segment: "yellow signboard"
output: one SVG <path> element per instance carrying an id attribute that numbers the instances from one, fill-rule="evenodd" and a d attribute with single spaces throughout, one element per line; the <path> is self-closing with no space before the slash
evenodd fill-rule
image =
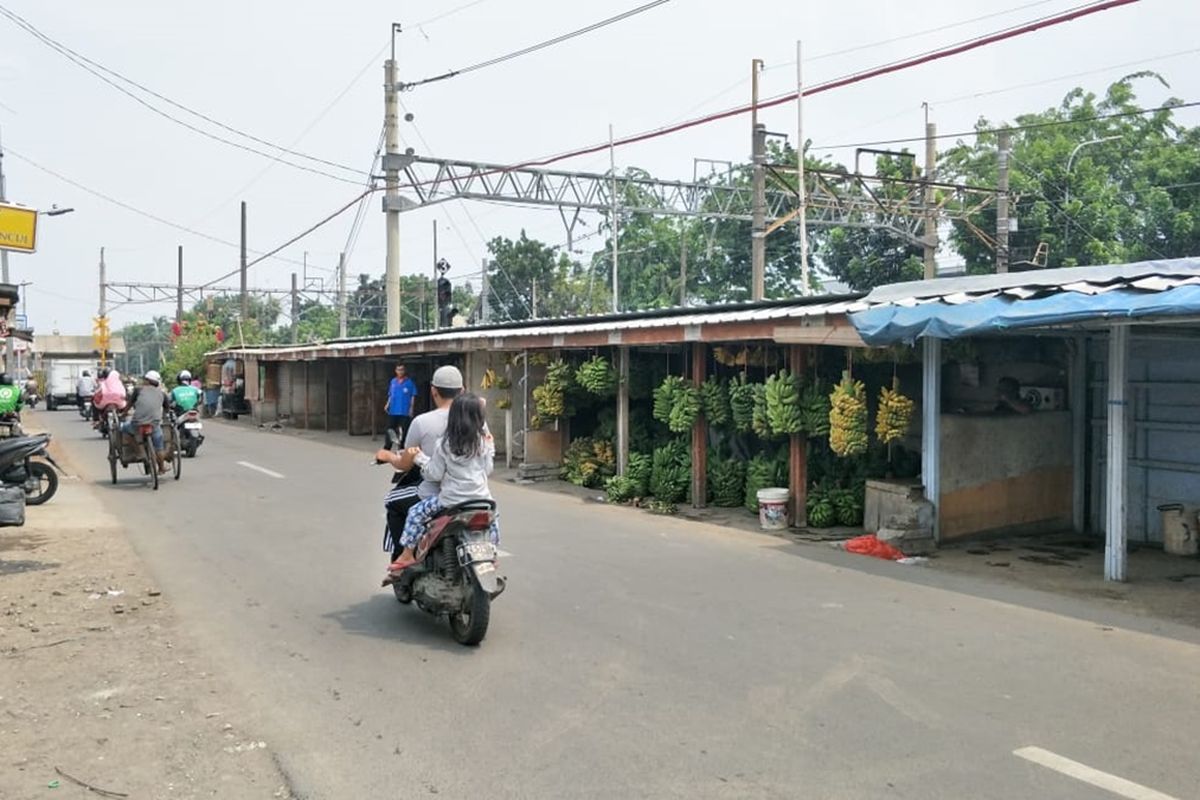
<path id="1" fill-rule="evenodd" d="M 36 248 L 37 210 L 25 207 L 7 204 L 0 204 L 0 250 L 6 250 L 24 253 L 34 253 Z"/>

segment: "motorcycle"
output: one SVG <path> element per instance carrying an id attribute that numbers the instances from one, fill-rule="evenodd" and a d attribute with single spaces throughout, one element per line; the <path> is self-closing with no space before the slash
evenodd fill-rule
<path id="1" fill-rule="evenodd" d="M 78 411 L 81 417 L 85 420 L 90 421 L 92 417 L 92 400 L 89 398 L 83 398 L 78 406 Z"/>
<path id="2" fill-rule="evenodd" d="M 33 436 L 18 436 L 0 441 L 0 483 L 9 486 L 20 486 L 24 488 L 27 505 L 40 505 L 50 500 L 58 489 L 58 476 L 55 470 L 65 473 L 49 454 L 47 449 L 51 436 L 47 433 Z"/>
<path id="3" fill-rule="evenodd" d="M 20 414 L 17 412 L 7 412 L 0 415 L 0 439 L 8 439 L 16 437 L 21 437 L 25 435 L 21 425 Z"/>
<path id="4" fill-rule="evenodd" d="M 23 401 L 25 405 L 31 409 L 35 409 L 40 398 L 36 388 L 27 388 L 23 394 Z"/>
<path id="5" fill-rule="evenodd" d="M 485 638 L 490 620 L 490 604 L 506 589 L 506 578 L 497 571 L 498 550 L 488 537 L 495 513 L 495 502 L 480 500 L 445 509 L 432 519 L 416 544 L 414 564 L 396 573 L 388 572 L 382 586 L 392 586 L 396 599 L 405 606 L 415 601 L 420 609 L 435 616 L 446 616 L 453 636 L 459 644 L 476 646 Z M 394 450 L 397 444 L 388 436 L 388 447 Z"/>
<path id="6" fill-rule="evenodd" d="M 182 414 L 177 423 L 177 428 L 184 455 L 190 458 L 194 458 L 198 448 L 203 442 L 205 438 L 201 432 L 203 428 L 198 409 L 193 409 Z"/>

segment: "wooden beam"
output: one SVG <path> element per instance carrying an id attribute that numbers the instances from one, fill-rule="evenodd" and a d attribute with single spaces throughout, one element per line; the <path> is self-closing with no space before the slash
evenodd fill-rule
<path id="1" fill-rule="evenodd" d="M 794 434 L 790 436 L 789 459 L 789 494 L 791 501 L 791 524 L 796 527 L 807 527 L 806 513 L 808 476 L 807 459 L 807 434 Z M 789 367 L 794 376 L 804 376 L 807 368 L 808 347 L 803 345 L 791 345 L 789 349 Z"/>
<path id="2" fill-rule="evenodd" d="M 706 507 L 707 491 L 707 476 L 706 472 L 707 454 L 707 421 L 701 413 L 693 424 L 692 435 L 692 471 L 691 488 L 693 509 Z M 691 349 L 692 358 L 691 373 L 693 385 L 699 390 L 706 378 L 707 356 L 707 346 L 701 342 L 694 342 Z"/>

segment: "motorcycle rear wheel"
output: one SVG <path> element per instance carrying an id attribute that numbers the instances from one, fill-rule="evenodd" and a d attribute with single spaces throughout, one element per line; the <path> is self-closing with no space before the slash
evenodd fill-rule
<path id="1" fill-rule="evenodd" d="M 458 613 L 449 615 L 449 623 L 453 636 L 458 643 L 469 646 L 478 645 L 486 635 L 490 619 L 490 608 L 491 598 L 472 580 L 471 593 L 466 608 Z"/>
<path id="2" fill-rule="evenodd" d="M 26 505 L 40 505 L 50 500 L 57 491 L 59 481 L 56 471 L 48 464 L 38 461 L 32 461 L 29 466 L 30 480 L 36 483 L 36 488 L 26 487 Z"/>

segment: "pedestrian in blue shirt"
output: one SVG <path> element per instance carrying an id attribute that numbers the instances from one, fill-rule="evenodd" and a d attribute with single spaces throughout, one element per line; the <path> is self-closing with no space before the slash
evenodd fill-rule
<path id="1" fill-rule="evenodd" d="M 396 430 L 402 446 L 406 438 L 409 426 L 412 421 L 413 402 L 417 392 L 417 387 L 413 380 L 406 375 L 406 367 L 402 364 L 398 364 L 395 368 L 395 376 L 390 382 L 385 410 L 389 417 L 389 428 Z"/>

